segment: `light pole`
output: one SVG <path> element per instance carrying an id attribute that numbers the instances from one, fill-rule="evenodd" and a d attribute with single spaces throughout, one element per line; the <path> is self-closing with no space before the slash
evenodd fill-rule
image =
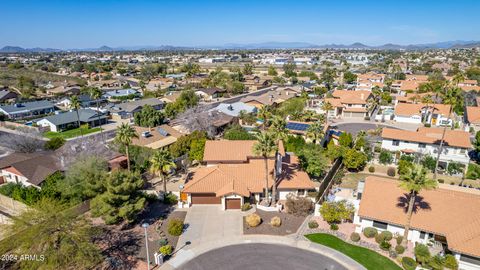
<path id="1" fill-rule="evenodd" d="M 150 270 L 150 262 L 149 255 L 148 242 L 148 238 L 147 229 L 149 226 L 149 224 L 147 223 L 143 223 L 142 226 L 144 228 L 145 236 L 146 253 L 147 261 L 147 270 Z"/>

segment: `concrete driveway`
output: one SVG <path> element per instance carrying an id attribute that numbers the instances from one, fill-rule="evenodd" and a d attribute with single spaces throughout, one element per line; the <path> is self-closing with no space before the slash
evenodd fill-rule
<path id="1" fill-rule="evenodd" d="M 187 241 L 191 241 L 191 245 L 185 247 L 185 249 L 198 244 L 219 239 L 238 236 L 242 235 L 243 227 L 243 213 L 239 210 L 228 210 L 226 211 L 222 210 L 220 205 L 193 205 L 188 211 L 185 219 L 186 229 L 179 239 L 178 246 L 183 246 Z"/>

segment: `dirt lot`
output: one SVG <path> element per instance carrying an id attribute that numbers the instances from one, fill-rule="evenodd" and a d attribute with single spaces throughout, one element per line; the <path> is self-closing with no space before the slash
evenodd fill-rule
<path id="1" fill-rule="evenodd" d="M 287 213 L 269 212 L 258 210 L 255 213 L 259 214 L 262 218 L 262 222 L 259 226 L 255 227 L 249 227 L 246 223 L 244 217 L 243 226 L 243 230 L 244 234 L 255 234 L 278 235 L 286 235 L 295 233 L 304 221 L 306 217 L 298 217 Z M 282 222 L 280 227 L 275 227 L 270 225 L 271 218 L 277 216 L 281 218 Z"/>

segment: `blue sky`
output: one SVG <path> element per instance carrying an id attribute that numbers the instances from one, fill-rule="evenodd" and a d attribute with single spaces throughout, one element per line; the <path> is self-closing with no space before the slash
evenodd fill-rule
<path id="1" fill-rule="evenodd" d="M 159 1 L 96 0 L 59 1 L 45 0 L 39 1 L 2 0 L 0 4 L 2 17 L 2 27 L 0 27 L 0 46 L 11 45 L 27 47 L 82 48 L 103 46 L 172 45 L 194 46 L 207 45 L 222 45 L 228 43 L 252 43 L 272 41 L 286 42 L 290 41 L 309 42 L 317 44 L 362 42 L 371 45 L 390 43 L 402 44 L 425 43 L 452 40 L 480 40 L 480 21 L 477 14 L 480 9 L 480 1 L 473 0 L 437 1 L 426 0 L 414 1 L 409 0 L 397 1 L 346 1 L 297 0 L 293 1 L 270 0 L 204 1 Z"/>

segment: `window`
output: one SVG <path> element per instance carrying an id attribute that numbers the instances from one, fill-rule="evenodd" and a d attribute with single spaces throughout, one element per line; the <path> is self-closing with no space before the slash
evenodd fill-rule
<path id="1" fill-rule="evenodd" d="M 386 230 L 388 226 L 388 224 L 383 222 L 375 221 L 373 221 L 373 227 L 380 229 Z"/>
<path id="2" fill-rule="evenodd" d="M 460 152 L 461 154 L 465 154 L 466 153 L 466 149 L 462 148 L 461 147 Z"/>
<path id="3" fill-rule="evenodd" d="M 418 146 L 420 148 L 426 148 L 426 144 L 424 143 L 419 143 Z"/>
<path id="4" fill-rule="evenodd" d="M 303 189 L 299 189 L 297 193 L 298 196 L 304 196 L 305 194 L 305 190 Z"/>
<path id="5" fill-rule="evenodd" d="M 398 140 L 393 140 L 392 145 L 397 146 L 399 146 L 400 141 Z"/>
<path id="6" fill-rule="evenodd" d="M 426 232 L 421 231 L 420 234 L 420 239 L 425 239 Z"/>
<path id="7" fill-rule="evenodd" d="M 480 259 L 470 256 L 462 254 L 460 258 L 460 261 L 465 262 L 476 265 L 479 265 L 480 267 Z"/>

